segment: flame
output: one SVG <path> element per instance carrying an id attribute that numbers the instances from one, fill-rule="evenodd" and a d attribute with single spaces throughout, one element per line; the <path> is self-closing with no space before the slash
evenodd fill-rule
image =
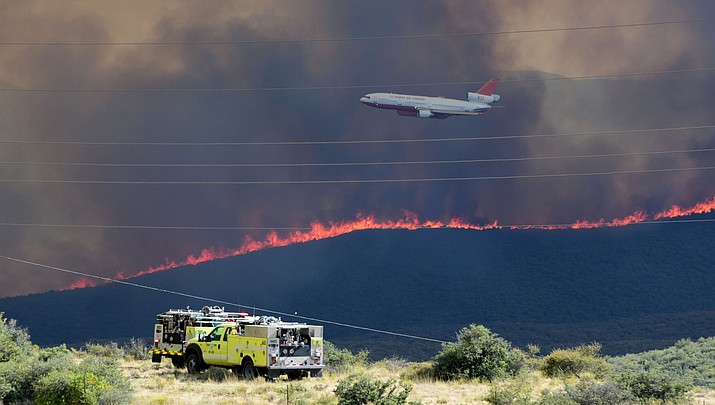
<path id="1" fill-rule="evenodd" d="M 63 288 L 58 289 L 58 291 L 64 291 L 82 288 L 93 287 L 97 286 L 98 284 L 96 281 L 82 277 L 68 286 Z"/>
<path id="2" fill-rule="evenodd" d="M 194 265 L 208 261 L 245 254 L 269 248 L 278 247 L 335 237 L 356 231 L 372 229 L 404 229 L 411 230 L 431 228 L 451 228 L 481 230 L 498 228 L 497 221 L 487 225 L 473 225 L 456 218 L 447 223 L 432 220 L 420 221 L 417 215 L 405 210 L 403 218 L 396 220 L 380 221 L 374 216 L 364 216 L 358 213 L 354 220 L 341 222 L 331 222 L 326 225 L 316 221 L 311 223 L 311 229 L 305 231 L 297 230 L 284 237 L 279 236 L 275 231 L 269 232 L 263 241 L 257 241 L 248 235 L 241 246 L 235 249 L 204 249 L 199 256 L 190 256 L 183 261 L 167 261 L 163 264 L 138 273 L 130 277 L 135 277 L 188 265 Z"/>
<path id="3" fill-rule="evenodd" d="M 703 202 L 697 204 L 690 208 L 684 209 L 677 205 L 673 205 L 670 209 L 656 214 L 653 218 L 656 220 L 664 218 L 674 218 L 686 216 L 694 214 L 702 214 L 709 213 L 715 211 L 715 197 L 714 197 Z"/>
<path id="4" fill-rule="evenodd" d="M 260 250 L 335 237 L 356 231 L 375 229 L 401 229 L 412 230 L 434 228 L 445 228 L 474 230 L 509 229 L 519 230 L 536 229 L 542 230 L 587 229 L 610 227 L 621 227 L 647 221 L 651 218 L 641 209 L 628 216 L 610 220 L 600 219 L 596 221 L 578 220 L 572 224 L 554 225 L 524 225 L 502 226 L 496 221 L 483 225 L 470 224 L 458 218 L 454 218 L 447 222 L 432 220 L 421 221 L 416 214 L 403 209 L 403 219 L 382 221 L 371 215 L 357 214 L 353 220 L 324 224 L 316 221 L 311 224 L 310 230 L 298 230 L 281 237 L 276 231 L 269 232 L 263 241 L 258 241 L 247 235 L 239 248 L 217 248 L 203 249 L 198 256 L 192 255 L 182 261 L 171 261 L 167 259 L 165 263 L 131 275 L 120 273 L 115 276 L 114 280 L 123 280 L 188 265 L 195 265 L 209 261 L 246 254 Z M 682 217 L 694 214 L 703 214 L 715 211 L 715 196 L 690 208 L 685 208 L 675 205 L 668 210 L 654 214 L 653 220 Z M 96 286 L 99 283 L 89 279 L 83 278 L 60 291 Z"/>

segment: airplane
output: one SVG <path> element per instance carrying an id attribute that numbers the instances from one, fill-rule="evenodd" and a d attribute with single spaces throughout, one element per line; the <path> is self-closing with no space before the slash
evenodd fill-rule
<path id="1" fill-rule="evenodd" d="M 490 105 L 499 101 L 501 96 L 493 93 L 499 82 L 500 78 L 493 78 L 475 93 L 467 92 L 467 101 L 448 98 L 387 93 L 371 93 L 362 97 L 360 101 L 369 106 L 384 109 L 396 110 L 398 115 L 425 118 L 445 119 L 453 115 L 464 115 L 468 116 L 479 115 L 494 107 Z"/>

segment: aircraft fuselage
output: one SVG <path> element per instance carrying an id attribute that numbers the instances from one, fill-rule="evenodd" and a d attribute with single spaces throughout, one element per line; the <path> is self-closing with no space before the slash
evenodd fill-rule
<path id="1" fill-rule="evenodd" d="M 490 104 L 499 101 L 500 96 L 492 93 L 499 82 L 499 78 L 493 78 L 475 93 L 467 92 L 467 100 L 462 100 L 440 97 L 387 93 L 371 93 L 362 97 L 360 101 L 369 106 L 383 109 L 396 110 L 400 116 L 411 116 L 423 118 L 435 118 L 442 119 L 454 115 L 479 115 L 493 108 Z"/>

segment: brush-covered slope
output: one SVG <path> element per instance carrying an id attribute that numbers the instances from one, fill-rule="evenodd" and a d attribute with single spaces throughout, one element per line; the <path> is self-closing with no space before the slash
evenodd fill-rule
<path id="1" fill-rule="evenodd" d="M 471 323 L 482 323 L 519 346 L 534 342 L 545 348 L 600 341 L 608 354 L 666 346 L 683 337 L 715 336 L 715 227 L 710 223 L 640 225 L 620 228 L 580 230 L 501 230 L 479 231 L 447 229 L 361 231 L 334 238 L 267 250 L 143 276 L 129 281 L 157 288 L 344 323 L 452 341 L 457 330 Z M 91 288 L 41 294 L 0 300 L 0 310 L 29 328 L 34 342 L 43 345 L 136 337 L 150 338 L 156 313 L 172 308 L 215 304 L 168 293 L 115 284 Z M 413 359 L 430 357 L 440 349 L 438 345 L 325 324 L 327 340 L 354 348 L 369 347 L 376 355 L 396 355 Z"/>

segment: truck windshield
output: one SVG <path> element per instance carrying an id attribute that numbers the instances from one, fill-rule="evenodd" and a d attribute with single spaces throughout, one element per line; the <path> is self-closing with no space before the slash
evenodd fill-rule
<path id="1" fill-rule="evenodd" d="M 213 341 L 219 340 L 222 338 L 225 327 L 223 326 L 219 326 L 212 331 L 209 336 L 210 340 Z"/>

